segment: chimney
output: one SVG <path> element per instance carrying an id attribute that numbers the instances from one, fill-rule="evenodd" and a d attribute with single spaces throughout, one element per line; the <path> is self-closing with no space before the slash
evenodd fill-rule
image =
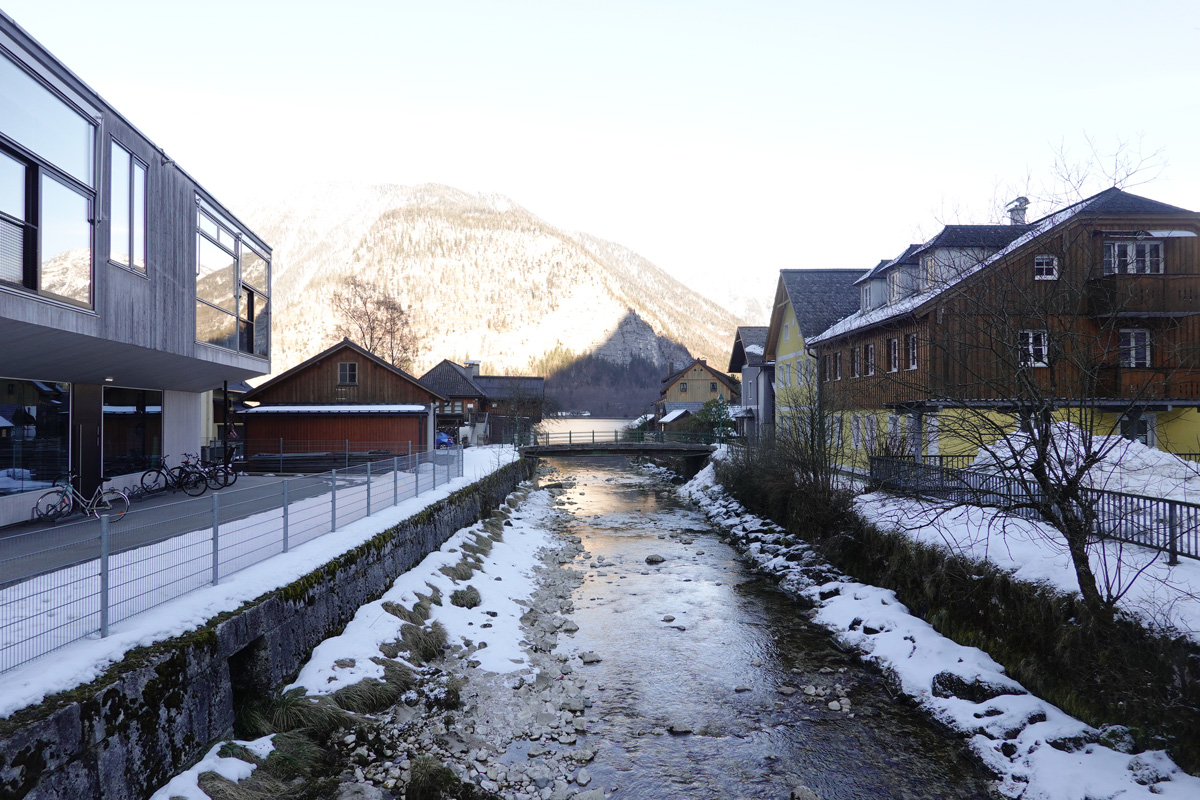
<path id="1" fill-rule="evenodd" d="M 467 369 L 471 377 L 480 377 L 480 368 L 481 362 L 478 360 L 469 360 L 464 362 L 463 366 Z"/>
<path id="2" fill-rule="evenodd" d="M 673 375 L 675 372 L 675 365 L 674 361 L 667 361 L 667 376 Z"/>
<path id="3" fill-rule="evenodd" d="M 1014 225 L 1022 225 L 1026 224 L 1026 211 L 1029 205 L 1029 199 L 1023 196 L 1020 196 L 1007 204 L 1006 209 L 1009 215 L 1009 224 Z"/>

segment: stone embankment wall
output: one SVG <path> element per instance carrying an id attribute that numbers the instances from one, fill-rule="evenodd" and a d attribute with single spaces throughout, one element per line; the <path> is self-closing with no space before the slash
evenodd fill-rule
<path id="1" fill-rule="evenodd" d="M 443 500 L 285 587 L 269 592 L 236 611 L 218 616 L 196 631 L 132 652 L 97 681 L 51 698 L 0 723 L 0 798 L 142 800 L 232 731 L 237 706 L 287 683 L 297 672 L 317 644 L 342 629 L 361 605 L 378 598 L 397 577 L 442 545 L 456 531 L 475 522 L 500 505 L 519 482 L 531 476 L 537 462 L 523 458 Z"/>

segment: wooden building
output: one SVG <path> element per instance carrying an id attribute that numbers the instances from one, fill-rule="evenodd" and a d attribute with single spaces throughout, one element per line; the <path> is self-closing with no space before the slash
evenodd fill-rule
<path id="1" fill-rule="evenodd" d="M 853 449 L 863 451 L 879 446 L 883 430 L 906 451 L 924 455 L 973 452 L 960 423 L 964 409 L 984 409 L 1001 417 L 1044 412 L 1071 418 L 1087 417 L 1095 433 L 1118 433 L 1167 450 L 1195 452 L 1200 431 L 1200 214 L 1112 188 L 1027 225 L 1023 218 L 1024 204 L 1017 202 L 1013 225 L 948 226 L 936 237 L 865 273 L 860 280 L 860 309 L 811 340 L 820 361 L 820 379 L 828 405 L 848 414 Z"/>
<path id="2" fill-rule="evenodd" d="M 447 399 L 420 382 L 417 378 L 375 356 L 350 340 L 346 339 L 245 394 L 243 402 L 254 405 L 241 413 L 246 438 L 245 453 L 249 460 L 260 454 L 376 451 L 376 455 L 427 451 L 435 445 L 435 424 L 436 406 Z"/>
<path id="3" fill-rule="evenodd" d="M 706 359 L 697 358 L 682 369 L 671 373 L 661 380 L 663 385 L 656 405 L 656 427 L 662 431 L 662 420 L 675 411 L 687 411 L 692 415 L 708 401 L 720 399 L 731 405 L 738 405 L 740 401 L 740 386 L 733 378 L 708 365 Z M 675 415 L 670 422 L 681 425 L 686 415 Z"/>
<path id="4" fill-rule="evenodd" d="M 69 468 L 81 474 L 80 488 L 88 495 L 104 473 L 139 472 L 160 458 L 200 450 L 205 393 L 227 381 L 232 383 L 270 372 L 271 249 L 131 123 L 8 17 L 0 12 L 0 299 L 0 426 L 9 434 L 0 438 L 0 524 L 27 519 L 35 496 Z"/>
<path id="5" fill-rule="evenodd" d="M 475 444 L 487 442 L 511 442 L 520 430 L 528 433 L 532 426 L 542 421 L 544 406 L 544 378 L 532 376 L 498 376 L 480 375 L 480 361 L 467 361 L 461 365 L 449 360 L 443 360 L 420 378 L 421 382 L 447 398 L 438 407 L 437 428 L 459 441 Z"/>

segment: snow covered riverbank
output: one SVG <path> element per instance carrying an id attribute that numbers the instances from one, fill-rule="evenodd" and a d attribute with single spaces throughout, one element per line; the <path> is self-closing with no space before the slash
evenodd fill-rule
<path id="1" fill-rule="evenodd" d="M 1034 696 L 1004 674 L 1003 668 L 980 650 L 957 645 L 908 612 L 891 591 L 851 581 L 823 561 L 808 545 L 786 537 L 781 529 L 750 514 L 722 491 L 710 464 L 680 492 L 703 509 L 712 522 L 726 531 L 761 569 L 777 577 L 784 589 L 813 606 L 812 619 L 830 630 L 843 643 L 894 676 L 898 686 L 936 718 L 967 737 L 973 751 L 999 777 L 998 788 L 1004 796 L 1029 800 L 1082 800 L 1099 797 L 1162 796 L 1184 798 L 1200 797 L 1200 780 L 1183 772 L 1162 752 L 1130 753 L 1124 729 L 1096 730 Z"/>

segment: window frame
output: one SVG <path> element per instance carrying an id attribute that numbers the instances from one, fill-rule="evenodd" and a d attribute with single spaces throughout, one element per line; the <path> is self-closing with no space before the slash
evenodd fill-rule
<path id="1" fill-rule="evenodd" d="M 710 381 L 710 394 L 717 393 L 718 391 L 718 385 L 716 381 Z"/>
<path id="2" fill-rule="evenodd" d="M 1150 368 L 1152 364 L 1152 354 L 1150 330 L 1145 328 L 1119 328 L 1120 366 L 1126 368 Z"/>
<path id="3" fill-rule="evenodd" d="M 875 374 L 875 346 L 873 342 L 865 346 L 866 358 L 866 375 L 871 376 Z"/>
<path id="4" fill-rule="evenodd" d="M 852 347 L 850 352 L 851 354 L 851 377 L 856 378 L 861 377 L 861 355 L 859 347 Z"/>
<path id="5" fill-rule="evenodd" d="M 358 378 L 357 361 L 338 361 L 338 386 L 359 386 Z"/>
<path id="6" fill-rule="evenodd" d="M 109 204 L 109 250 L 106 260 L 111 264 L 142 276 L 148 276 L 149 255 L 148 251 L 149 235 L 148 213 L 149 209 L 149 165 L 115 138 L 111 136 L 109 152 L 109 182 L 108 186 Z M 124 263 L 114 258 L 113 222 L 116 217 L 115 200 L 113 189 L 117 177 L 113 172 L 115 165 L 113 157 L 114 151 L 119 148 L 129 157 L 129 173 L 127 177 L 128 207 L 125 211 L 128 216 L 127 227 L 128 231 L 127 252 L 129 263 Z M 141 226 L 135 225 L 137 202 L 137 183 L 135 179 L 138 167 L 142 168 L 142 185 L 141 189 L 142 213 Z M 139 227 L 140 231 L 143 261 L 140 267 L 136 265 L 136 241 Z"/>
<path id="7" fill-rule="evenodd" d="M 1050 281 L 1059 279 L 1059 260 L 1057 256 L 1043 253 L 1035 255 L 1033 261 L 1033 276 L 1035 281 Z M 1047 260 L 1050 263 L 1039 263 Z"/>
<path id="8" fill-rule="evenodd" d="M 687 385 L 687 381 L 681 381 L 679 385 L 679 390 L 681 394 L 686 393 L 688 390 Z"/>
<path id="9" fill-rule="evenodd" d="M 916 370 L 919 365 L 917 354 L 918 340 L 918 335 L 915 333 L 910 333 L 905 336 L 907 352 L 907 370 Z"/>
<path id="10" fill-rule="evenodd" d="M 1044 368 L 1049 366 L 1049 334 L 1047 329 L 1024 329 L 1019 331 L 1018 348 L 1020 367 L 1033 367 Z M 1042 359 L 1036 358 L 1040 349 Z"/>
<path id="11" fill-rule="evenodd" d="M 1110 239 L 1104 241 L 1103 275 L 1133 275 L 1166 274 L 1165 241 L 1156 239 Z M 1157 256 L 1146 255 L 1140 260 L 1136 254 L 1136 248 L 1141 246 L 1157 248 Z M 1125 255 L 1123 264 L 1118 258 L 1117 252 L 1118 248 L 1133 248 L 1134 255 Z M 1138 261 L 1145 259 L 1144 269 L 1136 269 Z"/>
<path id="12" fill-rule="evenodd" d="M 899 339 L 896 337 L 891 337 L 887 339 L 888 345 L 888 372 L 899 372 Z"/>
<path id="13" fill-rule="evenodd" d="M 840 351 L 833 354 L 834 376 L 834 381 L 840 381 L 842 378 L 842 373 L 841 369 L 842 363 L 841 353 Z"/>

